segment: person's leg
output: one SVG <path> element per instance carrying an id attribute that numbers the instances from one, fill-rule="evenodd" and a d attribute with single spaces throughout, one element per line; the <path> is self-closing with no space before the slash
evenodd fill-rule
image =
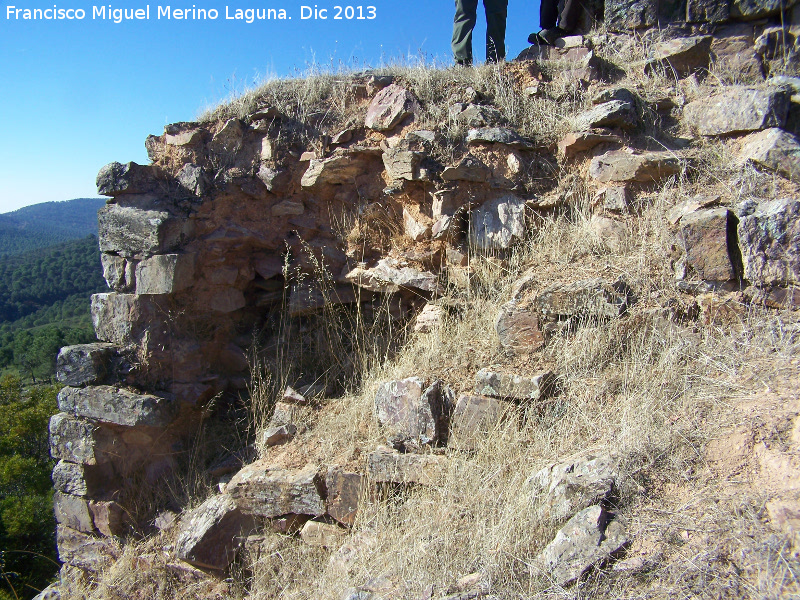
<path id="1" fill-rule="evenodd" d="M 540 5 L 540 28 L 543 30 L 554 29 L 557 25 L 559 12 L 558 8 L 558 0 L 541 0 Z"/>
<path id="2" fill-rule="evenodd" d="M 457 63 L 466 65 L 471 64 L 473 59 L 472 46 L 472 33 L 475 26 L 478 0 L 455 0 L 455 11 L 452 41 L 451 45 L 454 57 Z"/>
<path id="3" fill-rule="evenodd" d="M 484 5 L 487 23 L 486 42 L 486 58 L 487 62 L 498 62 L 505 59 L 505 40 L 507 17 L 508 0 L 484 0 Z"/>
<path id="4" fill-rule="evenodd" d="M 567 32 L 571 32 L 574 31 L 578 24 L 577 22 L 581 6 L 579 0 L 561 0 L 559 3 L 559 20 L 558 24 L 559 28 Z"/>

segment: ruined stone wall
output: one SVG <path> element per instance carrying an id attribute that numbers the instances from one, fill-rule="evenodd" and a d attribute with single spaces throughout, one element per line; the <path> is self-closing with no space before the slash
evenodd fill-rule
<path id="1" fill-rule="evenodd" d="M 577 156 L 594 155 L 584 179 L 601 200 L 598 233 L 611 244 L 616 234 L 614 216 L 626 210 L 633 193 L 681 171 L 689 158 L 677 148 L 666 152 L 637 147 L 633 131 L 643 123 L 643 106 L 654 115 L 679 108 L 669 97 L 646 101 L 631 90 L 605 85 L 589 41 L 574 37 L 564 49 L 532 50 L 514 68 L 528 77 L 517 92 L 534 94 L 543 76 L 530 59 L 585 61 L 584 68 L 568 75 L 601 85 L 593 108 L 575 118 L 576 128 L 554 149 L 524 138 L 473 90 L 449 108 L 451 119 L 467 129 L 464 155 L 450 163 L 441 158 L 442 132 L 417 127 L 418 99 L 389 77 L 357 76 L 346 85 L 366 114 L 361 124 L 338 131 L 313 130 L 319 143 L 313 152 L 292 134 L 299 124 L 267 104 L 240 116 L 202 123 L 175 123 L 146 141 L 151 165 L 110 163 L 98 174 L 98 191 L 110 199 L 99 215 L 99 243 L 109 292 L 92 297 L 92 316 L 99 343 L 63 348 L 58 360 L 60 412 L 50 422 L 52 456 L 60 460 L 54 472 L 59 551 L 63 562 L 91 571 L 116 552 L 112 539 L 141 518 L 126 499 L 144 486 L 158 488 L 188 450 L 202 409 L 212 397 L 245 392 L 249 377 L 248 351 L 255 331 L 264 330 L 275 311 L 302 317 L 330 303 L 377 305 L 392 297 L 392 317 L 406 322 L 449 283 L 459 285 L 468 278 L 467 251 L 501 253 L 525 237 L 532 213 L 551 210 L 570 200 L 553 183 L 550 195 L 531 194 L 527 178 L 543 160 L 565 164 Z M 676 267 L 684 291 L 750 288 L 750 296 L 775 305 L 798 304 L 797 201 L 778 201 L 736 208 L 703 198 L 679 205 L 669 219 L 676 228 Z M 782 82 L 762 90 L 735 88 L 710 101 L 684 106 L 680 116 L 703 137 L 751 136 L 744 142 L 743 159 L 796 182 L 800 177 L 800 144 L 791 132 L 797 82 Z M 500 343 L 510 350 L 539 347 L 555 329 L 590 309 L 618 317 L 635 297 L 623 284 L 597 280 L 556 287 L 531 299 L 524 281 L 513 299 L 498 311 Z M 667 21 L 714 24 L 735 20 L 781 17 L 776 2 L 606 1 L 603 14 L 609 29 L 643 28 Z M 708 66 L 712 57 L 752 58 L 760 75 L 769 56 L 769 34 L 759 54 L 754 25 L 729 48 L 721 36 L 690 35 L 658 47 L 653 59 L 685 76 Z M 396 455 L 375 455 L 375 480 Z"/>

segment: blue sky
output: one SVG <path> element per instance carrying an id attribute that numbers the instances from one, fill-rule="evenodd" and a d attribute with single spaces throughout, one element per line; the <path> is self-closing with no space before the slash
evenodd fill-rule
<path id="1" fill-rule="evenodd" d="M 0 213 L 46 201 L 96 196 L 94 181 L 98 168 L 111 161 L 147 163 L 144 140 L 148 134 L 161 134 L 166 123 L 193 119 L 206 108 L 267 78 L 301 75 L 311 64 L 372 66 L 399 59 L 450 61 L 453 0 L 389 2 L 385 0 L 349 3 L 350 7 L 375 6 L 375 20 L 301 19 L 301 6 L 327 8 L 329 18 L 335 15 L 333 6 L 349 6 L 346 2 L 267 0 L 261 3 L 220 0 L 186 0 L 184 4 L 136 2 L 110 2 L 111 8 L 150 8 L 150 20 L 122 21 L 92 19 L 93 0 L 57 0 L 41 2 L 5 0 L 0 23 Z M 508 57 L 514 57 L 527 46 L 526 36 L 538 26 L 538 3 L 510 1 L 507 37 Z M 55 6 L 59 9 L 84 9 L 84 20 L 28 20 L 9 18 L 9 7 L 45 9 Z M 216 20 L 156 20 L 157 6 L 215 9 L 220 13 Z M 225 18 L 226 6 L 232 16 L 237 8 L 283 8 L 291 20 L 268 20 L 249 23 Z M 480 5 L 474 43 L 476 60 L 484 59 L 485 19 Z"/>

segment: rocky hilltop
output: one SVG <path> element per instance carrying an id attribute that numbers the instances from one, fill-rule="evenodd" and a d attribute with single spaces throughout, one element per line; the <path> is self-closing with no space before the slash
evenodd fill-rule
<path id="1" fill-rule="evenodd" d="M 97 175 L 98 193 L 110 198 L 99 214 L 99 241 L 108 291 L 92 298 L 93 323 L 101 343 L 63 348 L 59 356 L 60 410 L 49 422 L 62 579 L 42 597 L 280 597 L 457 599 L 582 596 L 786 597 L 799 593 L 800 401 L 797 393 L 800 290 L 800 80 L 797 75 L 800 10 L 793 2 L 608 0 L 586 4 L 586 34 L 564 38 L 554 47 L 532 47 L 507 64 L 469 69 L 401 69 L 271 83 L 193 122 L 175 123 L 145 141 L 151 164 L 110 163 Z"/>

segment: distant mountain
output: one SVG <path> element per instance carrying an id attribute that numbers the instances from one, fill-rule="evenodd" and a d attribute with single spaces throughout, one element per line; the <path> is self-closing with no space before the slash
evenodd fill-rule
<path id="1" fill-rule="evenodd" d="M 98 198 L 83 198 L 57 202 L 47 202 L 25 207 L 12 212 L 0 214 L 0 257 L 13 255 L 66 241 L 83 238 L 90 234 L 97 235 L 97 210 L 105 204 L 105 200 Z"/>

